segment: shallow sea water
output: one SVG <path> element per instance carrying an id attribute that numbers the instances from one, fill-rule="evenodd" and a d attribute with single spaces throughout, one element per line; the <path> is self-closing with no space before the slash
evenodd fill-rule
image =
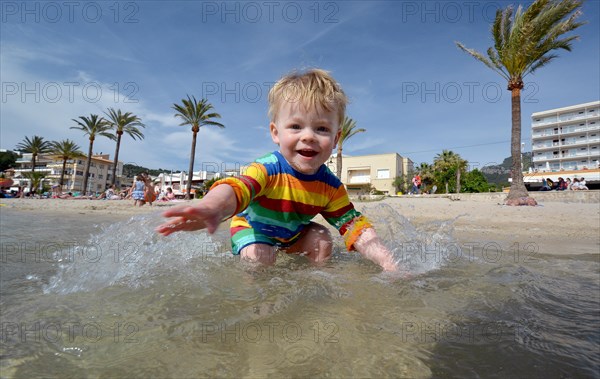
<path id="1" fill-rule="evenodd" d="M 280 255 L 274 267 L 255 268 L 231 255 L 226 229 L 210 236 L 203 232 L 158 236 L 152 231 L 162 220 L 157 213 L 117 221 L 108 216 L 72 215 L 59 220 L 31 212 L 0 209 L 2 263 L 0 267 L 1 353 L 0 376 L 19 378 L 48 377 L 104 378 L 271 377 L 395 377 L 419 378 L 458 377 L 482 378 L 533 377 L 545 378 L 600 377 L 600 278 L 598 256 L 557 257 L 535 250 L 535 243 L 521 244 L 509 241 L 455 241 L 452 230 L 454 220 L 444 220 L 416 227 L 387 205 L 363 205 L 387 245 L 406 269 L 402 275 L 388 275 L 355 253 L 343 252 L 341 238 L 337 237 L 333 259 L 321 268 L 310 265 L 301 257 Z"/>

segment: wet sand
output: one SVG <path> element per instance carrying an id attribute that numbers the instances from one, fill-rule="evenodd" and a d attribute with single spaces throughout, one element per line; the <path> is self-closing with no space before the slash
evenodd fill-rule
<path id="1" fill-rule="evenodd" d="M 545 201 L 538 196 L 539 207 L 510 207 L 502 205 L 498 196 L 462 196 L 458 197 L 446 196 L 430 196 L 385 198 L 381 201 L 365 202 L 355 201 L 357 208 L 372 212 L 376 204 L 386 204 L 408 219 L 416 226 L 437 221 L 453 220 L 455 238 L 462 244 L 488 242 L 497 242 L 507 249 L 517 245 L 521 249 L 528 244 L 537 248 L 539 253 L 565 256 L 587 254 L 600 255 L 600 205 L 596 202 Z M 116 221 L 125 219 L 133 215 L 152 213 L 158 214 L 171 207 L 192 204 L 197 200 L 174 202 L 159 202 L 152 206 L 133 207 L 133 201 L 113 200 L 9 199 L 0 199 L 0 213 L 5 209 L 59 216 L 63 214 L 79 214 L 83 217 L 114 215 Z"/>

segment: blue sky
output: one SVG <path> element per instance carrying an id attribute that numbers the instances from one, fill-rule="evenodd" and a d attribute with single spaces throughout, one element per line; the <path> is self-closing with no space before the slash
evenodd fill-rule
<path id="1" fill-rule="evenodd" d="M 202 127 L 198 137 L 195 170 L 225 168 L 246 163 L 276 148 L 268 135 L 267 94 L 272 83 L 291 70 L 318 67 L 331 71 L 351 99 L 347 114 L 368 131 L 352 138 L 345 146 L 344 154 L 355 155 L 396 152 L 418 163 L 431 161 L 444 149 L 450 149 L 469 161 L 472 168 L 499 163 L 510 154 L 510 97 L 504 79 L 457 48 L 454 40 L 483 52 L 492 44 L 490 27 L 495 11 L 512 3 L 503 1 L 300 1 L 213 2 L 185 1 L 1 2 L 0 73 L 2 83 L 0 148 L 11 149 L 26 136 L 39 135 L 48 140 L 73 139 L 86 152 L 89 142 L 79 131 L 70 129 L 75 117 L 102 114 L 109 106 L 139 115 L 146 125 L 144 141 L 124 138 L 120 155 L 122 161 L 147 167 L 180 170 L 187 170 L 191 140 L 190 127 L 180 126 L 171 106 L 189 95 L 210 100 L 226 128 Z M 558 59 L 527 78 L 522 100 L 523 140 L 530 151 L 530 115 L 536 112 L 600 99 L 600 52 L 599 1 L 591 0 L 584 3 L 582 19 L 589 23 L 576 30 L 581 39 L 573 43 L 573 52 L 560 51 Z M 114 142 L 98 137 L 93 151 L 114 154 Z"/>

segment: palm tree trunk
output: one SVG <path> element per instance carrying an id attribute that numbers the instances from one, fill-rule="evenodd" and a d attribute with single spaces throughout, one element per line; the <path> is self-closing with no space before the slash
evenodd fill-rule
<path id="1" fill-rule="evenodd" d="M 119 152 L 121 139 L 122 134 L 118 132 L 117 133 L 117 139 L 115 151 L 113 168 L 112 171 L 111 186 L 115 184 L 116 178 L 116 168 L 117 170 Z"/>
<path id="2" fill-rule="evenodd" d="M 460 193 L 460 188 L 461 190 L 460 184 L 461 172 L 460 168 L 457 168 L 456 179 L 456 193 Z"/>
<path id="3" fill-rule="evenodd" d="M 83 185 L 82 192 L 85 196 L 87 190 L 88 178 L 89 169 L 90 167 L 93 148 L 93 144 L 94 140 L 90 139 L 89 149 L 88 150 L 88 154 L 84 171 Z"/>
<path id="4" fill-rule="evenodd" d="M 190 158 L 190 162 L 188 172 L 188 178 L 186 186 L 186 192 L 185 199 L 188 200 L 191 198 L 191 189 L 193 176 L 193 172 L 195 153 L 196 144 L 197 136 L 197 132 L 194 131 L 193 134 L 192 144 Z"/>
<path id="5" fill-rule="evenodd" d="M 33 188 L 33 175 L 35 171 L 36 162 L 36 158 L 37 154 L 32 154 L 32 168 L 31 172 L 32 174 L 30 180 L 29 192 L 31 195 Z"/>
<path id="6" fill-rule="evenodd" d="M 522 172 L 521 157 L 521 107 L 520 94 L 521 90 L 518 86 L 511 90 L 512 123 L 511 138 L 511 156 L 512 160 L 511 173 L 512 181 L 509 193 L 506 200 L 512 199 L 516 199 L 528 196 L 528 192 L 524 184 Z"/>
<path id="7" fill-rule="evenodd" d="M 336 170 L 337 176 L 340 180 L 341 182 L 342 166 L 342 147 L 340 143 L 338 143 L 337 153 L 336 158 Z"/>
<path id="8" fill-rule="evenodd" d="M 63 161 L 62 169 L 60 178 L 59 183 L 61 192 L 62 192 L 62 188 L 64 181 L 64 175 L 66 168 L 66 166 L 67 158 L 64 158 Z"/>

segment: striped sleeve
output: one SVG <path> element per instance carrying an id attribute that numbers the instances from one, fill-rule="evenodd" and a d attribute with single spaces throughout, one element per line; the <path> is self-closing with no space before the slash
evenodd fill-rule
<path id="1" fill-rule="evenodd" d="M 372 225 L 366 217 L 356 210 L 350 201 L 346 190 L 342 184 L 336 190 L 330 202 L 326 208 L 321 214 L 326 220 L 329 223 L 337 229 L 344 238 L 345 244 L 348 251 L 355 251 L 354 244 L 365 229 L 372 228 Z"/>
<path id="2" fill-rule="evenodd" d="M 243 174 L 238 177 L 230 177 L 222 179 L 216 182 L 211 186 L 210 190 L 219 185 L 226 184 L 231 186 L 235 193 L 237 204 L 235 215 L 246 209 L 252 200 L 261 194 L 266 187 L 268 177 L 266 169 L 262 164 L 256 163 L 252 163 L 245 171 Z"/>

